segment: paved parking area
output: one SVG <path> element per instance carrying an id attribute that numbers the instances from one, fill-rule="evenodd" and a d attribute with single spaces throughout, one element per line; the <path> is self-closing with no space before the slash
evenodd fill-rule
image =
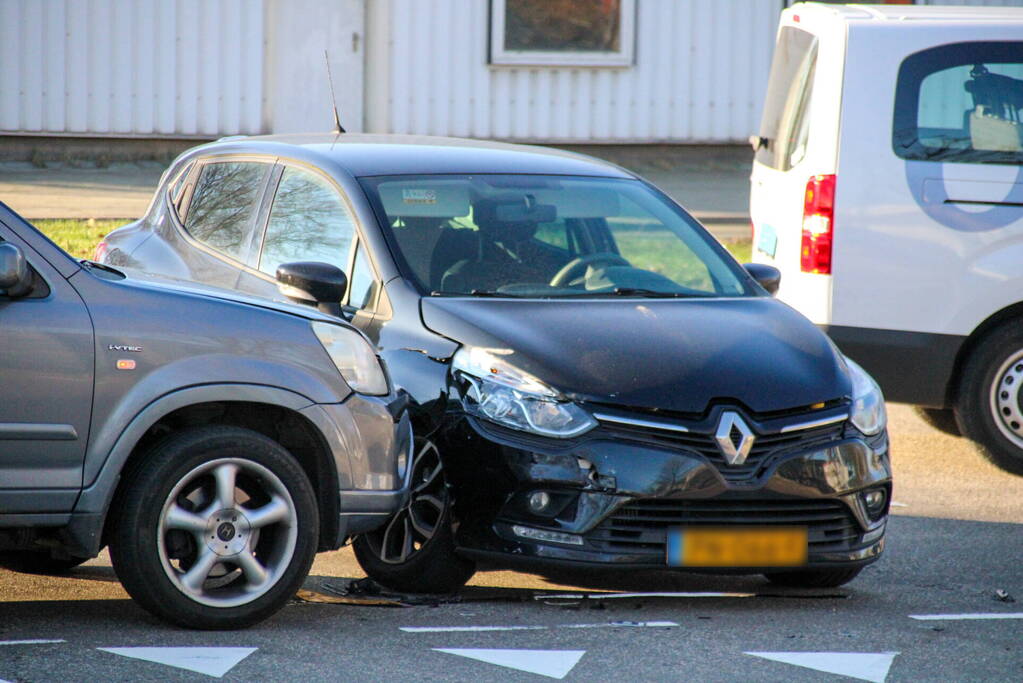
<path id="1" fill-rule="evenodd" d="M 192 632 L 160 624 L 126 598 L 104 555 L 64 578 L 23 576 L 0 570 L 0 680 L 252 680 L 256 679 L 355 680 L 585 680 L 762 680 L 815 681 L 1022 680 L 1023 672 L 1023 481 L 985 463 L 966 441 L 932 430 L 907 405 L 890 405 L 896 502 L 885 556 L 845 588 L 817 592 L 776 589 L 758 577 L 707 576 L 662 572 L 544 576 L 504 571 L 481 571 L 455 600 L 425 600 L 411 606 L 337 603 L 339 593 L 362 574 L 348 549 L 320 556 L 305 587 L 310 590 L 265 624 L 240 632 Z M 641 594 L 609 597 L 608 592 Z"/>

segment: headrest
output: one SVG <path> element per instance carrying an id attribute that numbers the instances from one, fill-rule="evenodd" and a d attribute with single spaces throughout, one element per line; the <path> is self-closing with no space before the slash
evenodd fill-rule
<path id="1" fill-rule="evenodd" d="M 463 181 L 408 181 L 383 182 L 377 187 L 387 216 L 449 218 L 469 215 L 469 192 Z"/>

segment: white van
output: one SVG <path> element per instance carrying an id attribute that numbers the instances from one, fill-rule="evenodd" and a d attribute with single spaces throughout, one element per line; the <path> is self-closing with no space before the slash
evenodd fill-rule
<path id="1" fill-rule="evenodd" d="M 955 416 L 954 426 L 979 444 L 991 462 L 1023 475 L 1023 139 L 1023 8 L 987 7 L 860 6 L 799 4 L 783 11 L 759 135 L 755 136 L 750 210 L 754 226 L 753 261 L 777 266 L 783 272 L 778 296 L 826 330 L 839 347 L 876 377 L 889 400 L 922 405 L 934 420 Z"/>

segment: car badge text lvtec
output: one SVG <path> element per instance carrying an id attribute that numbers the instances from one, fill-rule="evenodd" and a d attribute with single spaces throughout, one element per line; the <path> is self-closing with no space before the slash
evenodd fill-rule
<path id="1" fill-rule="evenodd" d="M 715 435 L 715 439 L 727 465 L 742 465 L 746 460 L 752 448 L 756 438 L 746 423 L 738 413 L 731 411 L 726 411 L 721 414 Z"/>
<path id="2" fill-rule="evenodd" d="M 137 353 L 143 350 L 141 346 L 120 344 L 112 344 L 108 345 L 108 351 L 129 352 L 133 352 Z"/>

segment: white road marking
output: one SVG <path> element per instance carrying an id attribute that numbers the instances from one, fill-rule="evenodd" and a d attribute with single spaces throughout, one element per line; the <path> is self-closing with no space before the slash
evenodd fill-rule
<path id="1" fill-rule="evenodd" d="M 533 650 L 511 649 L 452 649 L 434 648 L 435 651 L 468 658 L 488 663 L 557 679 L 563 679 L 574 667 L 586 652 L 582 650 Z"/>
<path id="2" fill-rule="evenodd" d="M 988 620 L 1011 619 L 1023 619 L 1023 612 L 1015 613 L 972 613 L 950 614 L 932 614 L 908 615 L 912 619 L 929 621 L 940 620 Z"/>
<path id="3" fill-rule="evenodd" d="M 610 599 L 633 598 L 651 598 L 655 597 L 670 598 L 697 598 L 716 597 L 741 598 L 756 597 L 754 593 L 703 592 L 643 592 L 641 593 L 584 593 L 554 594 L 534 595 L 534 600 L 563 599 Z"/>
<path id="4" fill-rule="evenodd" d="M 892 507 L 909 507 L 909 505 L 901 502 L 892 501 L 891 504 Z"/>
<path id="5" fill-rule="evenodd" d="M 670 621 L 660 621 L 638 622 L 623 621 L 619 622 L 591 623 L 587 624 L 563 624 L 550 626 L 540 625 L 481 626 L 410 626 L 400 627 L 401 631 L 412 633 L 482 632 L 503 631 L 525 631 L 548 630 L 558 628 L 580 629 L 599 628 L 631 628 L 654 627 L 678 627 L 678 623 Z"/>
<path id="6" fill-rule="evenodd" d="M 884 683 L 897 652 L 870 653 L 866 652 L 745 652 L 745 654 L 770 660 L 875 683 Z"/>
<path id="7" fill-rule="evenodd" d="M 0 641 L 0 646 L 9 645 L 24 645 L 47 644 L 63 643 L 67 641 L 61 639 L 33 639 L 29 640 L 14 640 Z"/>
<path id="8" fill-rule="evenodd" d="M 250 647 L 125 647 L 121 648 L 96 648 L 102 651 L 126 657 L 157 663 L 200 673 L 219 678 L 248 656 L 258 649 Z"/>

